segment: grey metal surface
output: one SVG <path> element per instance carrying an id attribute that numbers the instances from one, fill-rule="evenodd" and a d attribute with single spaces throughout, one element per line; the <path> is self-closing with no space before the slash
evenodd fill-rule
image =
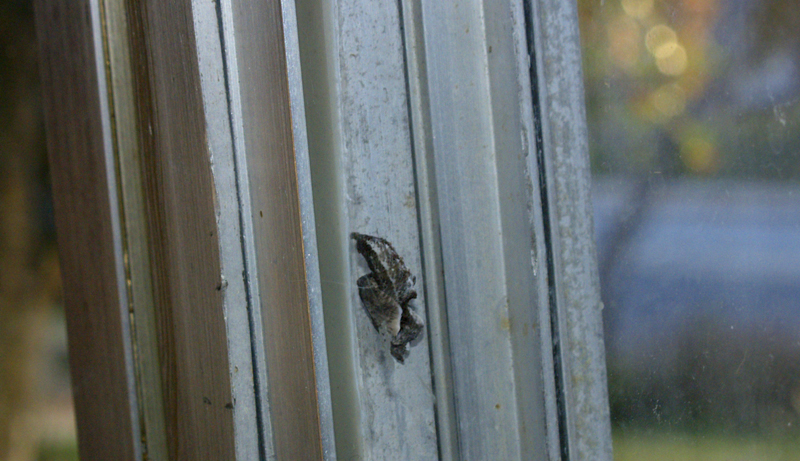
<path id="1" fill-rule="evenodd" d="M 267 396 L 267 368 L 264 348 L 257 346 L 263 343 L 263 331 L 260 327 L 262 321 L 260 309 L 256 307 L 260 298 L 260 289 L 257 274 L 256 253 L 252 216 L 252 203 L 245 151 L 245 143 L 242 105 L 239 74 L 238 70 L 239 66 L 232 6 L 229 0 L 220 1 L 221 31 L 225 57 L 225 73 L 227 77 L 227 85 L 231 132 L 233 145 L 237 187 L 241 212 L 242 249 L 245 268 L 246 289 L 248 293 L 249 319 L 253 345 L 253 376 L 257 402 L 258 427 L 262 449 L 261 454 L 269 459 L 273 459 L 275 455 L 272 433 L 272 424 L 269 411 L 269 400 Z"/>
<path id="2" fill-rule="evenodd" d="M 575 7 L 517 1 L 491 2 L 324 2 L 298 1 L 301 52 L 315 200 L 336 435 L 341 458 L 550 459 L 582 455 L 609 443 L 601 342 L 597 331 L 596 288 L 590 210 L 584 206 L 585 176 L 574 176 L 567 163 L 584 172 L 586 165 L 583 115 L 577 35 L 577 18 L 564 13 Z M 428 352 L 413 347 L 408 364 L 399 367 L 388 355 L 387 344 L 376 335 L 362 307 L 353 282 L 368 269 L 346 237 L 353 230 L 389 239 L 421 282 L 417 306 L 427 320 Z M 542 50 L 531 63 L 529 51 L 545 49 L 561 61 L 541 71 Z M 539 94 L 560 85 L 571 85 L 560 99 Z M 553 137 L 553 127 L 576 125 L 568 136 Z M 579 236 L 571 232 L 566 217 L 579 225 Z M 558 186 L 578 193 L 571 200 Z M 435 412 L 427 415 L 425 408 L 435 401 Z M 540 7 L 552 10 L 540 17 Z M 590 422 L 600 429 L 582 427 Z"/>
<path id="3" fill-rule="evenodd" d="M 362 446 L 359 430 L 358 394 L 355 386 L 353 353 L 355 341 L 352 333 L 353 327 L 349 306 L 351 283 L 349 278 L 346 255 L 350 250 L 346 220 L 341 212 L 345 202 L 342 167 L 342 150 L 338 101 L 337 41 L 334 34 L 336 3 L 313 0 L 301 0 L 296 3 L 304 97 L 306 107 L 310 164 L 312 178 L 322 292 L 332 399 L 332 410 L 338 458 L 351 459 L 358 457 Z"/>
<path id="4" fill-rule="evenodd" d="M 323 312 L 321 283 L 311 174 L 302 77 L 300 65 L 300 56 L 296 8 L 294 0 L 282 0 L 281 7 L 288 78 L 288 86 L 291 108 L 296 158 L 296 164 L 305 256 L 305 262 L 311 325 L 320 426 L 324 459 L 335 460 L 336 456 L 327 349 Z"/>
<path id="5" fill-rule="evenodd" d="M 231 113 L 231 126 L 236 160 L 245 256 L 251 300 L 262 309 L 251 312 L 254 348 L 257 358 L 258 396 L 265 457 L 306 457 L 319 446 L 323 459 L 335 459 L 335 449 L 316 242 L 302 87 L 299 70 L 296 18 L 293 1 L 258 5 L 241 1 L 222 1 L 220 11 Z M 291 344 L 304 339 L 307 334 L 310 342 L 302 344 L 303 366 L 308 371 L 302 378 L 284 367 L 299 368 L 300 364 L 286 359 L 299 351 Z M 275 315 L 297 308 L 294 322 L 277 331 Z M 290 398 L 309 406 L 305 411 L 291 414 Z M 302 435 L 289 429 L 296 425 L 309 427 Z M 311 376 L 313 383 L 291 382 Z M 268 344 L 266 354 L 259 350 L 262 344 Z M 281 341 L 280 335 L 288 335 L 288 341 Z M 297 289 L 305 292 L 294 296 Z"/>
<path id="6" fill-rule="evenodd" d="M 535 58 L 534 67 L 541 120 L 542 144 L 547 190 L 555 288 L 555 306 L 558 325 L 563 393 L 562 405 L 566 419 L 562 439 L 569 441 L 566 450 L 571 460 L 610 460 L 612 455 L 601 310 L 590 194 L 590 178 L 579 38 L 576 3 L 572 1 L 552 0 L 530 0 L 531 51 Z"/>
<path id="7" fill-rule="evenodd" d="M 471 2 L 432 2 L 423 4 L 422 14 L 425 39 L 435 171 L 449 333 L 452 361 L 460 456 L 465 459 L 557 459 L 554 392 L 549 373 L 550 342 L 547 291 L 546 257 L 540 208 L 529 92 L 525 91 L 528 79 L 523 10 L 518 2 Z"/>
<path id="8" fill-rule="evenodd" d="M 432 378 L 435 391 L 436 418 L 439 452 L 439 460 L 459 460 L 458 434 L 453 387 L 452 365 L 445 294 L 439 220 L 437 203 L 436 176 L 433 161 L 433 138 L 430 124 L 429 99 L 422 16 L 422 4 L 416 1 L 402 1 L 402 20 L 406 58 L 406 74 L 409 96 L 409 109 L 413 142 L 414 162 L 423 271 L 422 288 L 425 293 L 427 313 L 427 330 L 431 353 Z"/>
<path id="9" fill-rule="evenodd" d="M 215 206 L 220 252 L 221 286 L 227 333 L 231 388 L 235 404 L 233 408 L 236 459 L 257 459 L 260 453 L 256 396 L 249 307 L 254 304 L 250 298 L 246 284 L 251 282 L 242 274 L 249 274 L 245 266 L 243 245 L 247 238 L 242 230 L 242 215 L 230 116 L 231 112 L 227 95 L 224 60 L 222 52 L 221 33 L 215 4 L 203 1 L 193 1 L 192 6 L 195 36 L 204 108 L 208 149 L 216 194 Z"/>
<path id="10" fill-rule="evenodd" d="M 402 366 L 389 355 L 389 343 L 375 331 L 359 299 L 355 281 L 369 270 L 348 236 L 350 230 L 388 238 L 417 278 L 419 298 L 412 302 L 421 316 L 427 315 L 422 273 L 411 138 L 405 75 L 405 61 L 399 4 L 394 1 L 302 2 L 298 2 L 302 62 L 310 133 L 311 158 L 319 242 L 323 285 L 338 456 L 343 459 L 436 459 L 438 455 L 428 337 L 411 348 L 410 354 Z"/>
<path id="11" fill-rule="evenodd" d="M 391 241 L 413 273 L 420 274 L 421 269 L 411 142 L 404 68 L 405 64 L 398 3 L 393 0 L 377 1 L 340 1 L 337 19 L 338 54 L 344 184 L 347 201 L 343 210 L 349 230 L 380 236 Z M 350 308 L 356 347 L 354 354 L 355 382 L 359 397 L 358 407 L 363 459 L 436 459 L 437 444 L 428 346 L 426 340 L 414 346 L 404 364 L 399 364 L 389 355 L 387 341 L 377 334 L 364 310 L 354 282 L 368 270 L 364 260 L 351 245 L 349 255 Z M 421 317 L 426 317 L 424 292 L 413 303 Z"/>

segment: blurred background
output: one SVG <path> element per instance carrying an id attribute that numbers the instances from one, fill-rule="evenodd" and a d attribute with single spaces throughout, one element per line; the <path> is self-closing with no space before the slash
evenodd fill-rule
<path id="1" fill-rule="evenodd" d="M 584 70 L 594 188 L 595 219 L 605 319 L 608 374 L 616 460 L 800 460 L 800 109 L 800 11 L 795 0 L 578 0 L 584 56 Z M 0 460 L 77 460 L 67 361 L 66 342 L 38 81 L 32 8 L 30 0 L 0 0 L 0 371 Z"/>
<path id="2" fill-rule="evenodd" d="M 37 68 L 37 53 L 31 0 L 0 0 L 0 461 L 47 461 L 76 460 L 75 428 L 69 384 L 65 327 L 61 298 L 61 283 L 58 265 Z"/>
<path id="3" fill-rule="evenodd" d="M 795 0 L 579 0 L 594 196 L 596 232 L 603 302 L 615 460 L 800 460 L 800 162 L 800 8 Z"/>

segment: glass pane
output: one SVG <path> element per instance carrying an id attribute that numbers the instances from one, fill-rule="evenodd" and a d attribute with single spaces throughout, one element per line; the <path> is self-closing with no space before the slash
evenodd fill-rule
<path id="1" fill-rule="evenodd" d="M 800 252 L 800 11 L 795 0 L 579 0 L 594 186 L 595 220 L 603 299 L 611 409 L 616 460 L 800 460 Z"/>

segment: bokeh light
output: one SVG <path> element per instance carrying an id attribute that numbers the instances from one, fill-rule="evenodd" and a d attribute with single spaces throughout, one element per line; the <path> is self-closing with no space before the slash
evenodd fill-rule
<path id="1" fill-rule="evenodd" d="M 651 103 L 659 118 L 664 121 L 677 116 L 684 112 L 686 105 L 686 96 L 682 87 L 676 83 L 672 83 L 661 86 L 651 94 Z"/>
<path id="2" fill-rule="evenodd" d="M 665 46 L 668 47 L 678 43 L 676 42 L 678 41 L 676 32 L 670 27 L 663 24 L 659 24 L 649 29 L 645 36 L 645 45 L 648 51 L 655 56 L 658 50 L 663 50 Z"/>
<path id="3" fill-rule="evenodd" d="M 684 73 L 688 64 L 688 56 L 685 48 L 678 43 L 668 43 L 657 48 L 654 54 L 656 58 L 656 65 L 660 72 L 666 75 L 673 76 L 678 76 Z"/>

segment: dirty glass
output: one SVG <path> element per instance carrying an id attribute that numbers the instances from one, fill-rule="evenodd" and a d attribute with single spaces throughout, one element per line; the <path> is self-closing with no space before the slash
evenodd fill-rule
<path id="1" fill-rule="evenodd" d="M 579 0 L 598 254 L 602 290 L 609 390 L 616 460 L 800 460 L 800 147 L 800 11 L 795 0 Z"/>

